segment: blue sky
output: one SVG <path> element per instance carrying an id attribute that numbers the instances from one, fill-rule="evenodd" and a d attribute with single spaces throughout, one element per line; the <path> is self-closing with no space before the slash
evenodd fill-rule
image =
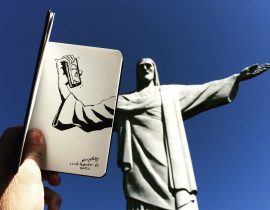
<path id="1" fill-rule="evenodd" d="M 51 41 L 108 48 L 118 49 L 123 53 L 124 61 L 120 94 L 135 90 L 135 63 L 142 57 L 151 57 L 156 61 L 160 79 L 162 84 L 197 84 L 229 76 L 252 64 L 270 62 L 270 25 L 270 3 L 266 0 L 228 0 L 224 1 L 218 0 L 181 0 L 158 1 L 148 0 L 126 1 L 122 0 L 114 1 L 97 0 L 91 1 L 76 0 L 54 1 L 36 1 L 2 0 L 0 4 L 0 37 L 1 77 L 0 87 L 2 96 L 0 114 L 0 133 L 7 127 L 22 124 L 24 117 L 44 22 L 47 10 L 52 9 L 56 15 L 51 37 Z M 270 97 L 270 71 L 257 78 L 241 83 L 238 94 L 233 103 L 201 114 L 185 122 L 192 157 L 199 191 L 198 198 L 200 209 L 207 210 L 257 210 L 270 208 L 270 171 L 269 167 L 270 153 L 270 123 L 269 119 Z M 112 141 L 107 175 L 101 179 L 62 174 L 62 186 L 53 189 L 63 195 L 63 209 L 98 209 L 125 209 L 125 202 L 122 190 L 122 174 L 116 163 L 117 139 L 115 134 Z"/>

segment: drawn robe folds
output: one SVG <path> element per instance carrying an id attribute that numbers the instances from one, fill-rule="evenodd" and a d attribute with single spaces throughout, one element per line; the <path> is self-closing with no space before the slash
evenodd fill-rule
<path id="1" fill-rule="evenodd" d="M 60 130 L 65 130 L 76 126 L 87 132 L 95 131 L 96 130 L 100 130 L 108 127 L 112 127 L 113 115 L 114 111 L 113 109 L 115 102 L 115 96 L 102 101 L 100 103 L 93 105 L 85 105 L 79 100 L 71 93 L 70 93 L 67 98 L 63 100 L 53 121 L 52 125 L 56 128 Z"/>
<path id="2" fill-rule="evenodd" d="M 130 94 L 119 96 L 117 108 L 117 116 L 116 127 L 118 131 L 119 145 L 118 162 L 124 173 L 124 186 L 126 197 L 130 198 L 165 209 L 175 209 L 175 205 L 180 206 L 188 202 L 180 196 L 175 196 L 175 192 L 183 189 L 187 191 L 192 195 L 196 195 L 197 189 L 189 150 L 187 140 L 183 123 L 183 119 L 187 119 L 206 110 L 231 102 L 236 94 L 238 85 L 235 75 L 224 79 L 211 82 L 200 85 L 173 85 L 155 86 L 153 91 L 143 92 L 135 92 Z"/>

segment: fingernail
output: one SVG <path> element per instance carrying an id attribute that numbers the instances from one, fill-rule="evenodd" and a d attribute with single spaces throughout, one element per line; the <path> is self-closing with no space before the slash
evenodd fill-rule
<path id="1" fill-rule="evenodd" d="M 41 132 L 37 129 L 31 129 L 29 132 L 29 137 L 33 143 L 37 144 L 41 142 Z"/>

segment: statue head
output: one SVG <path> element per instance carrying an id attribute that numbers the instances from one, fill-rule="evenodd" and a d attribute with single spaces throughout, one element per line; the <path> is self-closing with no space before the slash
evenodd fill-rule
<path id="1" fill-rule="evenodd" d="M 158 76 L 157 69 L 155 62 L 150 58 L 142 58 L 137 64 L 136 68 L 137 84 L 137 90 L 139 90 L 145 87 L 149 86 L 149 84 L 153 84 L 155 86 L 159 86 L 160 84 Z"/>

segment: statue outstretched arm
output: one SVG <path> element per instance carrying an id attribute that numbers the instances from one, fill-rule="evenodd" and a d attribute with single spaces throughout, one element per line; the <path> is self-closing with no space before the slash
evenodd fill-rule
<path id="1" fill-rule="evenodd" d="M 193 116 L 210 109 L 232 102 L 235 97 L 237 93 L 239 83 L 237 79 L 237 74 L 231 76 L 224 79 L 218 80 L 213 81 L 199 85 L 183 85 L 178 87 L 178 95 L 183 117 L 183 119 L 187 119 L 193 117 Z"/>
<path id="2" fill-rule="evenodd" d="M 181 107 L 184 120 L 187 119 L 206 110 L 232 102 L 237 93 L 239 82 L 253 78 L 264 72 L 270 68 L 270 63 L 260 65 L 256 64 L 245 68 L 239 73 L 223 79 L 210 82 L 200 85 L 186 85 L 181 87 L 179 91 Z"/>

